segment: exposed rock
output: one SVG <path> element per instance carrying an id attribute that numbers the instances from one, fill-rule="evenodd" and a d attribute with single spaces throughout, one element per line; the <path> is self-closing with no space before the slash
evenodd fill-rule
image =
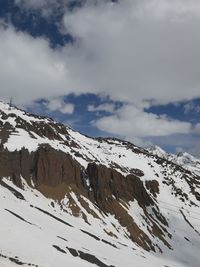
<path id="1" fill-rule="evenodd" d="M 154 180 L 148 180 L 150 181 L 146 181 L 145 184 L 147 189 L 152 193 L 155 198 L 158 193 L 159 195 L 159 185 L 158 181 Z"/>
<path id="2" fill-rule="evenodd" d="M 79 164 L 69 155 L 60 151 L 55 150 L 48 146 L 41 146 L 38 150 L 35 155 L 35 162 L 34 175 L 37 185 L 45 184 L 51 186 L 56 186 L 63 182 L 69 184 L 75 184 L 79 187 L 82 186 L 81 179 L 80 181 L 81 175 L 81 168 Z"/>
<path id="3" fill-rule="evenodd" d="M 149 206 L 153 201 L 146 191 L 142 181 L 137 176 L 131 175 L 125 177 L 117 171 L 95 163 L 89 163 L 86 172 L 81 167 L 71 156 L 60 151 L 55 150 L 47 145 L 43 145 L 35 152 L 30 153 L 25 148 L 20 151 L 10 152 L 2 148 L 0 151 L 0 177 L 11 177 L 14 183 L 22 187 L 20 177 L 24 177 L 31 186 L 31 178 L 36 188 L 46 196 L 56 199 L 60 201 L 67 194 L 72 190 L 76 193 L 80 202 L 90 214 L 90 209 L 79 196 L 83 195 L 88 196 L 103 212 L 112 214 L 118 219 L 122 226 L 127 227 L 133 241 L 148 250 L 154 249 L 149 239 L 139 228 L 135 223 L 132 218 L 123 207 L 119 203 L 120 199 L 126 202 L 136 199 L 141 207 Z M 74 216 L 79 216 L 82 212 L 82 216 L 88 224 L 87 218 L 73 201 L 69 193 L 70 206 Z M 89 179 L 90 187 L 92 191 L 87 187 L 84 181 L 85 176 Z M 97 215 L 92 213 L 93 217 L 98 217 Z"/>
<path id="4" fill-rule="evenodd" d="M 22 187 L 20 176 L 21 177 L 25 178 L 28 184 L 31 185 L 31 178 L 36 188 L 42 188 L 44 194 L 46 190 L 48 196 L 48 189 L 51 190 L 50 188 L 58 189 L 56 194 L 59 199 L 59 190 L 63 198 L 64 195 L 63 188 L 58 186 L 63 184 L 67 185 L 74 184 L 79 188 L 83 188 L 83 172 L 80 165 L 74 160 L 73 160 L 71 156 L 60 151 L 55 150 L 49 146 L 43 145 L 35 152 L 29 153 L 28 150 L 23 148 L 21 151 L 10 152 L 6 149 L 0 148 L 0 177 L 10 177 L 17 186 Z"/>
<path id="5" fill-rule="evenodd" d="M 115 170 L 106 167 L 102 165 L 98 165 L 95 163 L 89 163 L 87 170 L 88 176 L 90 180 L 90 185 L 93 191 L 95 199 L 99 206 L 104 207 L 108 201 L 113 199 L 113 195 L 117 199 L 122 199 L 126 201 L 130 201 L 136 199 L 141 206 L 147 206 L 154 203 L 146 191 L 144 187 L 143 183 L 140 178 L 132 174 L 125 177 L 120 173 Z"/>

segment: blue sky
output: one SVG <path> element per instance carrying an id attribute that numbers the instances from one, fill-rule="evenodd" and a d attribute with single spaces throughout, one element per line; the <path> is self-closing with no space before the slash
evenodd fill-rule
<path id="1" fill-rule="evenodd" d="M 186 151 L 200 157 L 200 35 L 200 5 L 198 0 L 187 1 L 183 0 L 170 1 L 166 0 L 126 0 L 122 1 L 66 0 L 11 0 L 7 1 L 1 0 L 0 5 L 0 99 L 7 101 L 12 96 L 15 104 L 37 114 L 46 115 L 64 123 L 85 134 L 92 136 L 114 136 L 131 141 L 141 146 L 156 144 L 171 152 Z"/>

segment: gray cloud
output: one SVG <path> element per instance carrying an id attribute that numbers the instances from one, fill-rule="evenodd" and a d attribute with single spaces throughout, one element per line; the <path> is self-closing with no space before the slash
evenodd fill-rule
<path id="1" fill-rule="evenodd" d="M 198 136 L 199 132 L 198 124 L 193 130 L 191 124 L 144 112 L 144 107 L 156 104 L 164 104 L 174 102 L 191 100 L 200 96 L 200 37 L 199 33 L 200 23 L 200 2 L 196 0 L 125 0 L 115 4 L 105 1 L 87 1 L 82 8 L 76 9 L 72 12 L 66 11 L 63 21 L 62 29 L 74 36 L 76 41 L 73 45 L 68 43 L 63 47 L 52 49 L 45 38 L 33 38 L 26 33 L 16 32 L 13 26 L 0 27 L 0 97 L 7 100 L 12 95 L 15 102 L 21 104 L 30 103 L 39 98 L 51 99 L 70 93 L 80 94 L 85 93 L 94 93 L 100 95 L 108 95 L 110 99 L 124 101 L 125 107 L 112 116 L 103 118 L 96 122 L 96 126 L 109 132 L 116 131 L 123 131 L 120 134 L 126 137 L 164 136 L 178 134 L 190 135 L 194 133 Z M 31 8 L 43 9 L 45 5 L 51 6 L 51 10 L 57 9 L 53 5 L 51 0 L 31 1 L 18 0 L 18 4 L 27 5 Z M 117 129 L 117 124 L 122 123 L 124 127 Z M 109 130 L 109 123 L 113 127 L 113 131 Z"/>
<path id="2" fill-rule="evenodd" d="M 200 23 L 200 8 L 199 1 L 193 0 L 189 2 L 184 0 L 169 1 L 165 0 L 146 0 L 136 1 L 125 0 L 117 4 L 105 3 L 95 5 L 90 3 L 70 13 L 66 12 L 63 22 L 67 30 L 77 39 L 74 45 L 68 44 L 64 47 L 54 50 L 50 48 L 47 40 L 40 38 L 35 39 L 24 33 L 16 32 L 10 27 L 6 30 L 1 28 L 0 35 L 2 41 L 0 47 L 1 66 L 1 88 L 6 91 L 22 90 L 24 97 L 35 99 L 38 95 L 37 88 L 43 89 L 49 97 L 66 94 L 73 91 L 78 94 L 89 92 L 100 94 L 109 95 L 111 99 L 135 103 L 143 105 L 144 100 L 151 99 L 155 103 L 166 103 L 192 99 L 200 96 L 200 55 L 199 51 L 200 43 L 199 31 Z M 31 94 L 28 89 L 35 81 L 35 89 Z"/>
<path id="3" fill-rule="evenodd" d="M 200 83 L 199 66 L 200 68 L 200 55 L 199 51 L 200 43 L 200 38 L 198 33 L 200 24 L 200 6 L 198 1 L 170 1 L 162 0 L 158 1 L 154 0 L 144 1 L 127 1 L 120 1 L 120 4 L 110 4 L 88 5 L 71 13 L 65 15 L 64 22 L 66 29 L 77 38 L 79 42 L 73 53 L 75 55 L 74 60 L 75 67 L 77 74 L 84 81 L 90 80 L 90 84 L 86 84 L 87 88 L 92 87 L 105 92 L 115 99 L 136 102 L 146 99 L 154 99 L 156 103 L 167 103 L 173 101 L 177 101 L 194 98 L 200 95 L 199 87 Z"/>

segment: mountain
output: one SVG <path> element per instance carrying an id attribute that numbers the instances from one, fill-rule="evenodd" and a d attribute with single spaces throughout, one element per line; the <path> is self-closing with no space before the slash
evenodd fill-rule
<path id="1" fill-rule="evenodd" d="M 159 157 L 163 158 L 168 159 L 169 154 L 161 148 L 159 146 L 155 145 L 145 148 L 147 149 L 149 153 L 156 155 Z"/>
<path id="2" fill-rule="evenodd" d="M 83 135 L 64 125 L 45 117 L 35 116 L 17 108 L 4 103 L 0 102 L 0 216 L 1 220 L 0 235 L 0 266 L 26 266 L 49 267 L 59 266 L 82 267 L 98 266 L 103 267 L 141 267 L 145 266 L 166 267 L 198 267 L 200 260 L 199 252 L 200 248 L 200 177 L 197 169 L 199 162 L 194 157 L 186 162 L 186 154 L 174 157 L 169 155 L 138 147 L 131 143 L 113 138 L 93 138 Z"/>
<path id="3" fill-rule="evenodd" d="M 181 152 L 177 154 L 178 155 L 168 153 L 161 148 L 157 146 L 152 146 L 146 149 L 153 154 L 166 159 L 175 163 L 178 165 L 182 166 L 184 168 L 189 170 L 193 173 L 197 175 L 200 175 L 200 159 L 195 158 L 195 157 L 190 154 L 186 152 Z"/>

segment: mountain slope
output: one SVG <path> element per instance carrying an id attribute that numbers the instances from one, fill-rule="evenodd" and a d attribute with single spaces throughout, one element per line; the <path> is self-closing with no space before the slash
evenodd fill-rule
<path id="1" fill-rule="evenodd" d="M 153 146 L 146 149 L 153 154 L 166 159 L 169 161 L 176 163 L 176 164 L 181 166 L 186 169 L 187 169 L 193 173 L 197 174 L 195 175 L 200 175 L 200 159 L 195 158 L 195 157 L 190 154 L 186 152 L 181 152 L 176 155 L 174 154 L 170 154 L 164 151 L 164 150 L 157 146 Z"/>
<path id="2" fill-rule="evenodd" d="M 200 213 L 199 209 L 200 193 L 200 180 L 198 171 L 189 168 L 189 163 L 180 162 L 172 158 L 163 156 L 138 147 L 128 142 L 110 138 L 90 138 L 50 119 L 32 115 L 3 103 L 0 103 L 0 214 L 2 221 L 0 231 L 0 260 L 1 266 L 15 266 L 23 263 L 26 266 L 66 266 L 67 262 L 71 266 L 134 266 L 145 266 L 150 263 L 154 266 L 199 266 L 200 258 L 198 254 L 200 247 Z"/>

